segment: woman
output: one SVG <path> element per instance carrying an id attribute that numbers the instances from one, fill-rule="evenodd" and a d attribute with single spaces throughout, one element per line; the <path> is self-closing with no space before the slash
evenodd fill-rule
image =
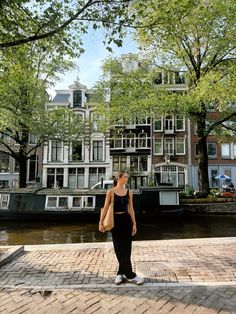
<path id="1" fill-rule="evenodd" d="M 139 285 L 143 284 L 144 280 L 142 277 L 137 276 L 135 272 L 133 272 L 130 258 L 131 254 L 132 240 L 132 236 L 136 234 L 137 230 L 136 226 L 135 215 L 133 205 L 133 195 L 132 191 L 125 189 L 125 185 L 128 181 L 128 174 L 124 171 L 119 171 L 117 177 L 114 181 L 114 187 L 108 190 L 106 195 L 105 204 L 101 213 L 99 224 L 99 231 L 104 232 L 103 221 L 109 207 L 111 200 L 112 192 L 114 192 L 114 227 L 115 228 L 111 229 L 113 244 L 117 259 L 119 263 L 119 268 L 115 280 L 115 284 L 120 284 L 126 280 L 135 284 Z"/>

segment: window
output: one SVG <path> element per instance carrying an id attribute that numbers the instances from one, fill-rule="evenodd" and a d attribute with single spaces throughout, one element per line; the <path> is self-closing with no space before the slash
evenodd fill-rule
<path id="1" fill-rule="evenodd" d="M 154 140 L 154 154 L 157 155 L 163 155 L 163 139 L 161 138 L 157 138 L 155 139 Z"/>
<path id="2" fill-rule="evenodd" d="M 114 155 L 113 160 L 113 171 L 115 171 L 124 170 L 127 166 L 127 157 L 125 156 L 117 156 L 115 157 Z"/>
<path id="3" fill-rule="evenodd" d="M 99 131 L 99 127 L 102 120 L 103 120 L 103 116 L 98 114 L 93 113 L 92 115 L 93 131 L 95 132 Z"/>
<path id="4" fill-rule="evenodd" d="M 231 179 L 232 175 L 231 169 L 225 169 L 224 172 L 225 175 L 230 177 Z"/>
<path id="5" fill-rule="evenodd" d="M 222 158 L 229 158 L 230 156 L 230 145 L 229 143 L 225 143 L 221 145 L 221 154 Z"/>
<path id="6" fill-rule="evenodd" d="M 137 146 L 135 144 L 135 134 L 133 133 L 128 133 L 126 136 L 126 147 L 133 147 Z"/>
<path id="7" fill-rule="evenodd" d="M 0 180 L 0 189 L 7 188 L 9 188 L 9 184 L 8 180 Z"/>
<path id="8" fill-rule="evenodd" d="M 173 131 L 174 125 L 173 120 L 173 116 L 169 115 L 165 117 L 165 130 L 168 131 Z"/>
<path id="9" fill-rule="evenodd" d="M 216 158 L 216 143 L 209 143 L 207 144 L 208 156 L 210 158 Z"/>
<path id="10" fill-rule="evenodd" d="M 147 171 L 148 166 L 147 162 L 148 158 L 147 155 L 143 155 L 145 156 L 131 156 L 130 159 L 130 167 L 132 171 Z"/>
<path id="11" fill-rule="evenodd" d="M 115 138 L 116 137 L 112 138 L 111 144 L 111 148 L 121 148 L 119 149 L 123 148 L 123 139 L 122 135 L 116 135 L 120 137 L 118 138 L 119 137 Z"/>
<path id="12" fill-rule="evenodd" d="M 131 156 L 130 159 L 130 167 L 132 170 L 133 171 L 139 171 L 138 162 L 138 156 Z"/>
<path id="13" fill-rule="evenodd" d="M 75 189 L 80 188 L 84 188 L 84 168 L 69 168 L 68 171 L 68 184 L 69 188 Z"/>
<path id="14" fill-rule="evenodd" d="M 58 206 L 60 208 L 68 208 L 68 197 L 59 197 Z"/>
<path id="15" fill-rule="evenodd" d="M 76 208 L 80 208 L 83 207 L 82 204 L 83 206 L 82 197 L 73 197 L 72 207 Z"/>
<path id="16" fill-rule="evenodd" d="M 176 154 L 182 155 L 185 154 L 185 139 L 183 136 L 182 138 L 178 137 L 176 139 Z"/>
<path id="17" fill-rule="evenodd" d="M 62 188 L 63 186 L 64 173 L 64 169 L 62 168 L 48 168 L 47 171 L 47 187 L 50 188 Z"/>
<path id="18" fill-rule="evenodd" d="M 139 156 L 139 162 L 140 160 L 139 165 L 139 171 L 145 171 L 149 170 L 146 168 L 148 168 L 147 161 L 147 156 Z"/>
<path id="19" fill-rule="evenodd" d="M 236 143 L 233 143 L 233 155 L 235 159 L 236 156 Z"/>
<path id="20" fill-rule="evenodd" d="M 0 152 L 0 172 L 8 173 L 9 171 L 9 156 L 8 154 L 4 152 Z"/>
<path id="21" fill-rule="evenodd" d="M 159 118 L 154 121 L 154 131 L 163 131 L 163 121 L 162 117 Z"/>
<path id="22" fill-rule="evenodd" d="M 101 181 L 103 177 L 104 180 L 105 179 L 106 169 L 105 167 L 93 167 L 89 168 L 89 187 L 91 187 L 95 185 L 96 183 Z"/>
<path id="23" fill-rule="evenodd" d="M 85 198 L 84 196 L 84 207 L 87 208 L 93 208 L 94 206 L 94 197 L 90 196 L 86 196 Z"/>
<path id="24" fill-rule="evenodd" d="M 219 182 L 220 181 L 215 178 L 218 174 L 218 171 L 215 169 L 211 169 L 210 174 L 210 181 L 211 187 L 218 187 Z"/>
<path id="25" fill-rule="evenodd" d="M 100 161 L 98 160 L 102 161 L 103 159 L 103 141 L 93 141 L 93 156 L 92 160 L 95 161 Z"/>
<path id="26" fill-rule="evenodd" d="M 38 140 L 36 135 L 31 133 L 29 135 L 29 144 L 37 144 L 37 140 Z"/>
<path id="27" fill-rule="evenodd" d="M 19 161 L 15 159 L 14 160 L 14 173 L 19 173 Z"/>
<path id="28" fill-rule="evenodd" d="M 185 128 L 184 123 L 184 116 L 180 114 L 177 114 L 176 117 L 176 130 L 179 131 L 184 131 Z"/>
<path id="29" fill-rule="evenodd" d="M 37 175 L 38 169 L 38 156 L 36 155 L 32 155 L 29 160 L 29 181 L 31 181 L 35 180 Z"/>
<path id="30" fill-rule="evenodd" d="M 140 133 L 139 136 L 139 148 L 147 148 L 147 134 L 145 133 Z"/>
<path id="31" fill-rule="evenodd" d="M 1 194 L 0 197 L 0 208 L 3 209 L 8 209 L 10 196 L 9 194 Z"/>
<path id="32" fill-rule="evenodd" d="M 81 107 L 82 105 L 82 91 L 80 90 L 76 90 L 74 91 L 73 92 L 73 107 Z"/>
<path id="33" fill-rule="evenodd" d="M 215 158 L 216 158 L 216 143 L 209 143 L 207 144 L 208 158 L 212 159 Z M 198 143 L 195 143 L 195 156 L 197 157 L 199 155 L 198 148 Z"/>
<path id="34" fill-rule="evenodd" d="M 157 73 L 156 73 L 154 81 L 155 84 L 162 84 L 162 74 L 163 73 L 159 72 Z"/>
<path id="35" fill-rule="evenodd" d="M 165 138 L 165 153 L 168 154 L 173 155 L 174 153 L 174 139 L 172 138 Z"/>
<path id="36" fill-rule="evenodd" d="M 146 117 L 143 118 L 139 117 L 136 119 L 136 124 L 141 125 L 148 125 L 149 123 L 148 118 Z"/>
<path id="37" fill-rule="evenodd" d="M 51 161 L 62 161 L 62 145 L 61 141 L 53 140 L 51 143 L 52 146 L 50 147 L 52 148 L 51 153 Z"/>
<path id="38" fill-rule="evenodd" d="M 74 141 L 73 143 L 72 141 L 71 147 L 72 145 L 71 160 L 74 161 L 81 161 L 82 159 L 82 141 Z"/>
<path id="39" fill-rule="evenodd" d="M 47 207 L 57 207 L 57 197 L 52 197 L 48 196 L 47 201 Z"/>
<path id="40" fill-rule="evenodd" d="M 175 84 L 185 84 L 185 79 L 184 72 L 180 72 L 182 71 L 178 72 L 175 72 Z"/>

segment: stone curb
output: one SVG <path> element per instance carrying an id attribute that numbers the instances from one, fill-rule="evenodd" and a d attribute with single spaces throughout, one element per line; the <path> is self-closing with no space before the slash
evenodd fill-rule
<path id="1" fill-rule="evenodd" d="M 5 246 L 2 248 L 6 249 L 7 247 L 7 251 L 0 256 L 0 267 L 4 265 L 15 258 L 17 256 L 21 253 L 24 252 L 24 246 Z"/>
<path id="2" fill-rule="evenodd" d="M 211 238 L 200 238 L 178 239 L 156 240 L 151 240 L 137 241 L 133 240 L 132 242 L 135 247 L 147 247 L 147 245 L 162 246 L 173 246 L 180 245 L 178 246 L 193 245 L 204 245 L 227 244 L 236 244 L 236 237 L 215 237 Z M 95 248 L 110 249 L 114 246 L 111 240 L 106 242 L 95 242 L 81 243 L 59 244 L 25 245 L 24 247 L 25 251 L 49 250 L 58 250 L 69 249 L 73 250 L 78 249 L 88 249 Z"/>
<path id="3" fill-rule="evenodd" d="M 89 289 L 100 289 L 98 290 L 105 289 L 138 289 L 147 290 L 161 287 L 170 288 L 180 287 L 184 288 L 191 287 L 189 288 L 204 287 L 211 288 L 236 286 L 236 281 L 231 281 L 227 282 L 192 282 L 186 283 L 188 282 L 172 283 L 145 283 L 139 286 L 132 284 L 122 284 L 118 285 L 112 284 L 91 284 L 69 285 L 8 285 L 0 284 L 0 290 L 5 289 L 13 289 L 17 290 L 21 289 L 34 290 L 49 290 L 53 291 L 60 290 L 66 290 Z"/>

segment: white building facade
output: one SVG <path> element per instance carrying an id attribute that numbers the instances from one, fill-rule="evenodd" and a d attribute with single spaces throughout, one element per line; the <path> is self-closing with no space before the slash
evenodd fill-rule
<path id="1" fill-rule="evenodd" d="M 43 171 L 42 186 L 50 188 L 69 188 L 73 189 L 84 188 L 90 188 L 95 184 L 102 179 L 106 180 L 112 177 L 110 154 L 109 138 L 102 133 L 96 132 L 95 126 L 91 133 L 90 122 L 86 122 L 86 132 L 83 140 L 68 144 L 55 140 L 51 140 L 45 144 L 43 151 Z M 87 121 L 93 121 L 93 109 L 89 102 L 89 98 L 92 92 L 84 85 L 77 80 L 74 84 L 70 85 L 68 90 L 57 90 L 52 102 L 48 103 L 47 106 L 62 106 L 70 108 Z"/>

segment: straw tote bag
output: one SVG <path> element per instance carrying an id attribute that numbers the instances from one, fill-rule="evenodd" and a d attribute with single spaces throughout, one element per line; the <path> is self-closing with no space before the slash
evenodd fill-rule
<path id="1" fill-rule="evenodd" d="M 103 224 L 105 231 L 110 231 L 114 226 L 114 192 L 112 188 L 112 190 L 111 201 L 105 217 L 103 223 Z"/>

